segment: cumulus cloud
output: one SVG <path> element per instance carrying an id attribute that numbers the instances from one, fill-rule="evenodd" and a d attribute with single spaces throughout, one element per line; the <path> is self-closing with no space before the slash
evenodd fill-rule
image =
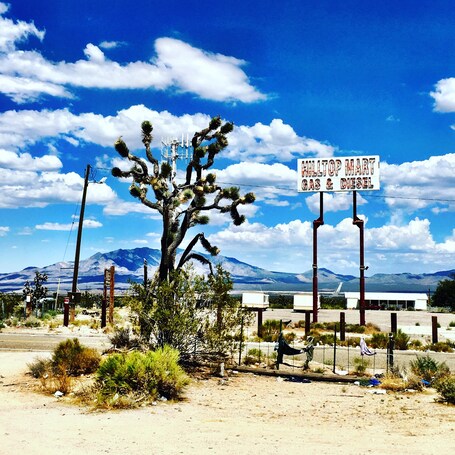
<path id="1" fill-rule="evenodd" d="M 230 146 L 228 153 L 229 157 L 234 160 L 249 160 L 263 162 L 274 159 L 284 162 L 290 161 L 303 155 L 308 156 L 322 156 L 326 157 L 334 155 L 335 147 L 325 144 L 314 139 L 298 136 L 291 126 L 286 124 L 280 119 L 273 119 L 269 125 L 258 123 L 252 126 L 240 126 L 235 128 L 229 139 Z"/>
<path id="2" fill-rule="evenodd" d="M 17 44 L 28 39 L 30 36 L 34 36 L 41 40 L 44 38 L 45 32 L 39 29 L 32 23 L 27 23 L 23 21 L 19 21 L 15 22 L 2 16 L 9 10 L 9 5 L 2 2 L 0 5 L 0 52 L 7 52 L 13 50 Z"/>
<path id="3" fill-rule="evenodd" d="M 10 228 L 6 226 L 0 226 L 0 237 L 6 236 L 10 230 Z"/>
<path id="4" fill-rule="evenodd" d="M 15 22 L 3 16 L 8 10 L 3 2 L 0 14 L 0 72 L 1 78 L 0 91 L 17 103 L 37 100 L 42 95 L 61 97 L 72 97 L 70 89 L 79 87 L 105 89 L 140 89 L 171 90 L 182 93 L 193 93 L 204 99 L 226 102 L 242 102 L 249 103 L 263 100 L 267 97 L 252 86 L 247 75 L 242 69 L 246 62 L 237 58 L 213 53 L 197 48 L 177 39 L 165 37 L 155 40 L 155 55 L 148 61 L 139 61 L 122 64 L 109 59 L 101 49 L 109 50 L 119 45 L 118 41 L 104 41 L 98 46 L 89 42 L 83 51 L 86 58 L 71 62 L 62 61 L 56 62 L 49 61 L 38 51 L 21 50 L 17 46 L 32 35 L 43 41 L 45 33 L 32 23 Z"/>
<path id="5" fill-rule="evenodd" d="M 40 157 L 33 157 L 28 153 L 17 153 L 10 151 L 0 149 L 0 168 L 14 170 L 18 170 L 27 169 L 27 171 L 54 171 L 58 170 L 62 167 L 62 163 L 58 157 L 51 155 L 47 155 Z"/>
<path id="6" fill-rule="evenodd" d="M 446 113 L 455 111 L 455 78 L 448 78 L 438 81 L 434 91 L 429 94 L 434 100 L 434 110 L 438 112 L 442 112 Z"/>
<path id="7" fill-rule="evenodd" d="M 60 223 L 46 222 L 47 223 L 36 225 L 35 229 L 39 230 L 60 231 L 70 231 L 75 228 L 75 223 L 70 223 L 64 224 Z M 83 228 L 99 228 L 103 226 L 102 223 L 95 220 L 88 219 L 83 221 Z"/>
<path id="8" fill-rule="evenodd" d="M 18 169 L 7 169 L 0 167 L 0 191 L 3 195 L 0 199 L 0 208 L 8 208 L 45 207 L 52 203 L 71 202 L 80 202 L 84 182 L 82 177 L 73 172 L 65 174 L 48 170 L 23 171 Z M 107 185 L 89 185 L 87 195 L 87 203 L 104 204 L 114 200 L 116 196 L 115 192 Z"/>
<path id="9" fill-rule="evenodd" d="M 386 197 L 386 202 L 390 208 L 408 213 L 427 207 L 433 207 L 438 211 L 455 210 L 455 153 L 438 156 L 432 156 L 426 160 L 393 164 L 381 163 L 381 184 Z"/>
<path id="10" fill-rule="evenodd" d="M 206 127 L 210 120 L 210 116 L 200 113 L 177 116 L 167 111 L 155 111 L 143 105 L 136 105 L 119 111 L 116 115 L 108 116 L 91 113 L 72 114 L 68 109 L 38 111 L 34 110 L 8 111 L 0 114 L 0 138 L 4 147 L 16 148 L 34 144 L 47 138 L 64 139 L 75 145 L 86 142 L 111 147 L 120 134 L 131 149 L 142 148 L 140 133 L 140 123 L 147 118 L 154 126 L 154 146 L 159 146 L 162 139 L 182 134 L 191 138 L 194 133 Z M 235 128 L 229 136 L 229 146 L 223 153 L 224 158 L 235 160 L 261 162 L 276 160 L 283 162 L 290 161 L 303 155 L 331 156 L 335 150 L 333 146 L 322 144 L 316 140 L 298 136 L 289 125 L 285 125 L 281 119 L 273 119 L 270 124 L 241 125 Z"/>
<path id="11" fill-rule="evenodd" d="M 209 240 L 220 248 L 223 255 L 235 255 L 238 259 L 251 262 L 267 269 L 274 269 L 269 261 L 272 256 L 281 259 L 273 265 L 282 270 L 300 272 L 311 269 L 312 251 L 312 223 L 308 221 L 293 220 L 288 223 L 281 223 L 269 227 L 260 223 L 245 223 L 240 226 L 229 226 L 225 229 L 209 236 Z M 436 270 L 439 264 L 445 268 L 447 263 L 455 262 L 455 229 L 450 237 L 439 243 L 434 240 L 431 233 L 429 220 L 416 218 L 401 226 L 387 225 L 380 227 L 368 227 L 368 219 L 365 219 L 365 259 L 371 273 L 389 273 L 392 263 L 398 270 L 401 264 L 404 271 L 421 271 L 421 264 L 434 264 L 432 268 Z M 334 225 L 326 223 L 318 229 L 318 265 L 342 273 L 358 273 L 359 261 L 359 230 L 352 223 L 352 218 L 346 218 Z M 262 258 L 261 249 L 267 252 Z"/>
<path id="12" fill-rule="evenodd" d="M 324 213 L 329 212 L 335 212 L 339 211 L 352 210 L 353 202 L 352 194 L 346 192 L 334 193 L 324 192 L 323 199 L 323 209 Z M 320 193 L 315 193 L 305 198 L 306 205 L 313 214 L 320 214 Z M 359 206 L 367 204 L 367 200 L 359 193 L 357 196 L 357 205 Z"/>

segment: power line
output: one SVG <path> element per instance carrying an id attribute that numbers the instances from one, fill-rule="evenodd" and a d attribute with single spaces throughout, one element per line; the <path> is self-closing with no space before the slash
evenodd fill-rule
<path id="1" fill-rule="evenodd" d="M 442 202 L 455 202 L 455 199 L 426 198 L 422 197 L 402 196 L 380 195 L 370 194 L 367 196 L 372 198 L 389 199 L 415 200 L 425 201 Z M 240 187 L 259 188 L 265 188 L 278 189 L 282 190 L 291 191 L 296 189 L 294 186 L 290 187 L 281 186 L 273 185 L 265 185 L 243 184 L 228 182 L 219 182 L 220 184 L 227 185 L 232 185 Z M 95 169 L 110 171 L 110 168 L 104 168 L 98 167 Z"/>
<path id="2" fill-rule="evenodd" d="M 380 198 L 385 199 L 385 198 L 392 199 L 420 200 L 425 201 L 448 202 L 455 202 L 455 199 L 449 199 L 427 198 L 420 197 L 402 196 L 378 195 L 369 194 L 368 197 Z M 286 190 L 295 190 L 295 187 L 288 187 L 272 185 L 260 185 L 246 184 L 242 184 L 227 182 L 218 182 L 224 185 L 233 185 L 241 187 L 262 188 L 268 188 Z"/>

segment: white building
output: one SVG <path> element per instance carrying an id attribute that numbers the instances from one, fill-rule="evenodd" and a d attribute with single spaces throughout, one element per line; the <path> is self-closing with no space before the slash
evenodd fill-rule
<path id="1" fill-rule="evenodd" d="M 242 295 L 242 306 L 246 308 L 253 309 L 267 309 L 269 306 L 269 295 L 259 291 L 252 291 L 248 292 L 244 292 Z"/>
<path id="2" fill-rule="evenodd" d="M 294 294 L 293 307 L 294 311 L 308 311 L 313 310 L 313 292 L 301 292 L 303 293 Z M 320 308 L 320 296 L 318 293 L 318 308 Z"/>
<path id="3" fill-rule="evenodd" d="M 411 293 L 377 292 L 365 292 L 365 309 L 405 310 L 410 309 L 427 311 L 428 295 L 424 293 Z M 344 294 L 347 301 L 347 309 L 354 309 L 359 308 L 360 292 L 345 292 Z"/>

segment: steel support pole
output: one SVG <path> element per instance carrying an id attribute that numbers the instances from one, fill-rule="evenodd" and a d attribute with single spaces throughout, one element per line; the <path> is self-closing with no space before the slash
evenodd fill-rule
<path id="1" fill-rule="evenodd" d="M 320 214 L 319 218 L 313 221 L 313 286 L 312 290 L 313 294 L 313 322 L 318 322 L 318 301 L 319 303 L 318 294 L 318 268 L 317 245 L 317 230 L 320 226 L 324 224 L 323 215 L 323 192 L 320 192 Z"/>
<path id="2" fill-rule="evenodd" d="M 68 327 L 68 319 L 74 322 L 75 312 L 75 295 L 77 291 L 77 285 L 79 265 L 82 234 L 84 215 L 85 211 L 86 197 L 88 185 L 88 181 L 90 172 L 90 165 L 87 165 L 85 175 L 82 199 L 78 227 L 75 256 L 73 274 L 72 288 L 71 292 L 70 301 L 70 305 L 65 305 L 64 310 L 64 325 Z M 70 313 L 68 316 L 68 312 Z"/>
<path id="3" fill-rule="evenodd" d="M 360 300 L 359 304 L 360 322 L 360 326 L 365 326 L 366 322 L 365 321 L 365 276 L 364 253 L 364 221 L 357 217 L 357 192 L 353 190 L 353 224 L 359 228 L 359 238 L 360 246 L 359 250 L 360 262 Z"/>

